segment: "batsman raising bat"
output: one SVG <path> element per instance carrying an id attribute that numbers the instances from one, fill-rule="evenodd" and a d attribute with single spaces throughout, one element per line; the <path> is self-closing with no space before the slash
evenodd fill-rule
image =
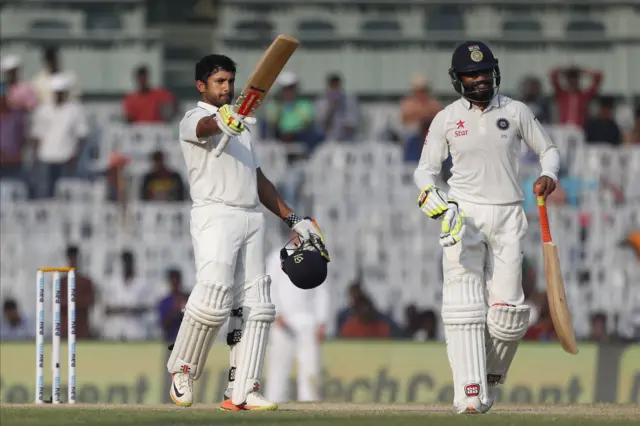
<path id="1" fill-rule="evenodd" d="M 202 373 L 212 344 L 221 327 L 231 315 L 227 342 L 231 347 L 231 367 L 228 387 L 221 408 L 227 410 L 272 410 L 277 408 L 276 404 L 267 401 L 259 392 L 269 327 L 277 315 L 270 296 L 271 278 L 265 273 L 265 255 L 264 251 L 265 221 L 263 214 L 257 210 L 259 202 L 279 217 L 305 242 L 315 237 L 311 234 L 322 235 L 312 219 L 300 219 L 283 201 L 272 184 L 263 174 L 247 125 L 255 120 L 236 113 L 230 104 L 234 98 L 236 66 L 230 58 L 222 55 L 210 55 L 201 59 L 195 66 L 196 87 L 202 96 L 196 107 L 188 111 L 180 123 L 179 132 L 180 144 L 188 170 L 190 192 L 193 202 L 190 225 L 196 266 L 196 282 L 186 304 L 183 319 L 167 365 L 168 372 L 172 374 L 170 395 L 175 404 L 191 407 L 194 398 L 193 383 Z M 228 143 L 219 157 L 214 153 L 222 137 L 228 137 Z M 270 87 L 270 78 L 252 81 L 256 87 L 262 83 Z M 282 68 L 285 62 L 271 61 L 269 66 Z M 269 69 L 274 81 L 278 74 Z"/>
<path id="2" fill-rule="evenodd" d="M 522 140 L 539 155 L 542 172 L 534 187 L 544 199 L 555 189 L 559 167 L 559 153 L 551 139 L 526 105 L 498 93 L 501 77 L 497 59 L 484 43 L 468 41 L 457 47 L 453 54 L 449 73 L 454 89 L 462 97 L 438 113 L 431 124 L 414 178 L 421 192 L 418 199 L 419 208 L 430 217 L 442 221 L 440 240 L 443 251 L 444 286 L 442 300 L 442 313 L 448 356 L 453 376 L 455 410 L 459 413 L 486 413 L 494 402 L 493 389 L 504 382 L 520 341 L 528 328 L 529 307 L 525 306 L 521 278 L 524 240 L 528 226 L 522 203 L 524 195 L 518 181 L 519 156 Z M 450 153 L 453 161 L 448 194 L 435 186 L 443 162 Z"/>

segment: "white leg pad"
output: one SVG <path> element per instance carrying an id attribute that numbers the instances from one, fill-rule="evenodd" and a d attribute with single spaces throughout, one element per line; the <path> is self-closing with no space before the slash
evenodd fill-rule
<path id="1" fill-rule="evenodd" d="M 225 398 L 230 398 L 232 390 L 234 386 L 235 378 L 235 373 L 237 366 L 237 351 L 238 343 L 240 342 L 243 330 L 243 302 L 244 292 L 240 292 L 238 295 L 234 296 L 232 309 L 230 315 L 228 326 L 227 339 L 227 344 L 230 348 L 230 367 L 228 375 L 228 384 L 225 393 Z"/>
<path id="2" fill-rule="evenodd" d="M 230 289 L 225 285 L 214 282 L 201 282 L 196 284 L 187 302 L 183 319 L 172 351 L 167 364 L 167 368 L 170 373 L 181 372 L 188 372 L 194 380 L 198 379 L 202 373 L 208 354 L 220 328 L 224 323 L 230 311 L 231 305 Z"/>
<path id="3" fill-rule="evenodd" d="M 459 413 L 471 408 L 477 412 L 486 412 L 490 406 L 486 375 L 485 337 L 486 316 L 485 291 L 482 281 L 478 278 L 471 276 L 459 276 L 451 279 L 444 284 L 442 314 L 445 332 L 448 356 L 453 375 L 454 389 L 454 406 Z"/>
<path id="4" fill-rule="evenodd" d="M 275 305 L 271 302 L 270 293 L 271 280 L 269 276 L 263 276 L 245 290 L 245 304 L 243 308 L 243 315 L 245 319 L 245 325 L 240 342 L 237 346 L 237 365 L 235 377 L 235 383 L 232 393 L 232 401 L 236 406 L 245 402 L 248 394 L 252 391 L 258 390 L 263 369 L 264 360 L 267 344 L 267 340 L 270 324 L 275 321 Z"/>
<path id="5" fill-rule="evenodd" d="M 528 328 L 530 310 L 529 306 L 494 305 L 489 308 L 487 318 L 487 326 L 489 338 L 487 344 L 487 379 L 490 385 L 495 385 L 505 383 L 507 373 L 517 351 L 520 341 L 524 336 Z"/>

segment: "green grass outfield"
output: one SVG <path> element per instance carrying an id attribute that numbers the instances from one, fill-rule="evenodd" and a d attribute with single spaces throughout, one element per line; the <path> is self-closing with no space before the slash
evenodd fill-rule
<path id="1" fill-rule="evenodd" d="M 547 406 L 501 405 L 494 407 L 490 413 L 483 415 L 453 415 L 450 406 L 430 405 L 322 403 L 312 404 L 290 403 L 284 404 L 276 412 L 220 412 L 217 405 L 197 405 L 188 409 L 169 405 L 157 406 L 107 405 L 45 406 L 3 404 L 0 409 L 0 425 L 5 426 L 67 426 L 80 425 L 103 426 L 235 426 L 243 425 L 272 426 L 428 426 L 485 425 L 489 426 L 620 425 L 640 425 L 640 405 L 551 405 Z"/>

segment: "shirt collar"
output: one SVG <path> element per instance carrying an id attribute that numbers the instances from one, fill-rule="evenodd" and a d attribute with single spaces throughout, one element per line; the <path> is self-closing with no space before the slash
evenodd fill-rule
<path id="1" fill-rule="evenodd" d="M 490 100 L 489 106 L 493 108 L 499 108 L 500 106 L 500 94 L 496 94 L 491 101 Z M 461 98 L 464 106 L 466 107 L 464 108 L 471 109 L 472 105 L 470 101 L 469 101 L 465 98 Z M 484 110 L 487 112 L 488 108 Z"/>
<path id="2" fill-rule="evenodd" d="M 202 101 L 197 102 L 197 106 L 202 108 L 208 111 L 209 112 L 213 113 L 217 112 L 218 108 L 213 105 L 207 103 Z"/>

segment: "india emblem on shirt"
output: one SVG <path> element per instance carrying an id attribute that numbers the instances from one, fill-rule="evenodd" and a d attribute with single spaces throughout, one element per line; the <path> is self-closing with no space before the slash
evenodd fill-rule
<path id="1" fill-rule="evenodd" d="M 510 124 L 508 120 L 504 118 L 499 118 L 496 123 L 497 127 L 501 130 L 506 131 L 510 126 Z"/>

